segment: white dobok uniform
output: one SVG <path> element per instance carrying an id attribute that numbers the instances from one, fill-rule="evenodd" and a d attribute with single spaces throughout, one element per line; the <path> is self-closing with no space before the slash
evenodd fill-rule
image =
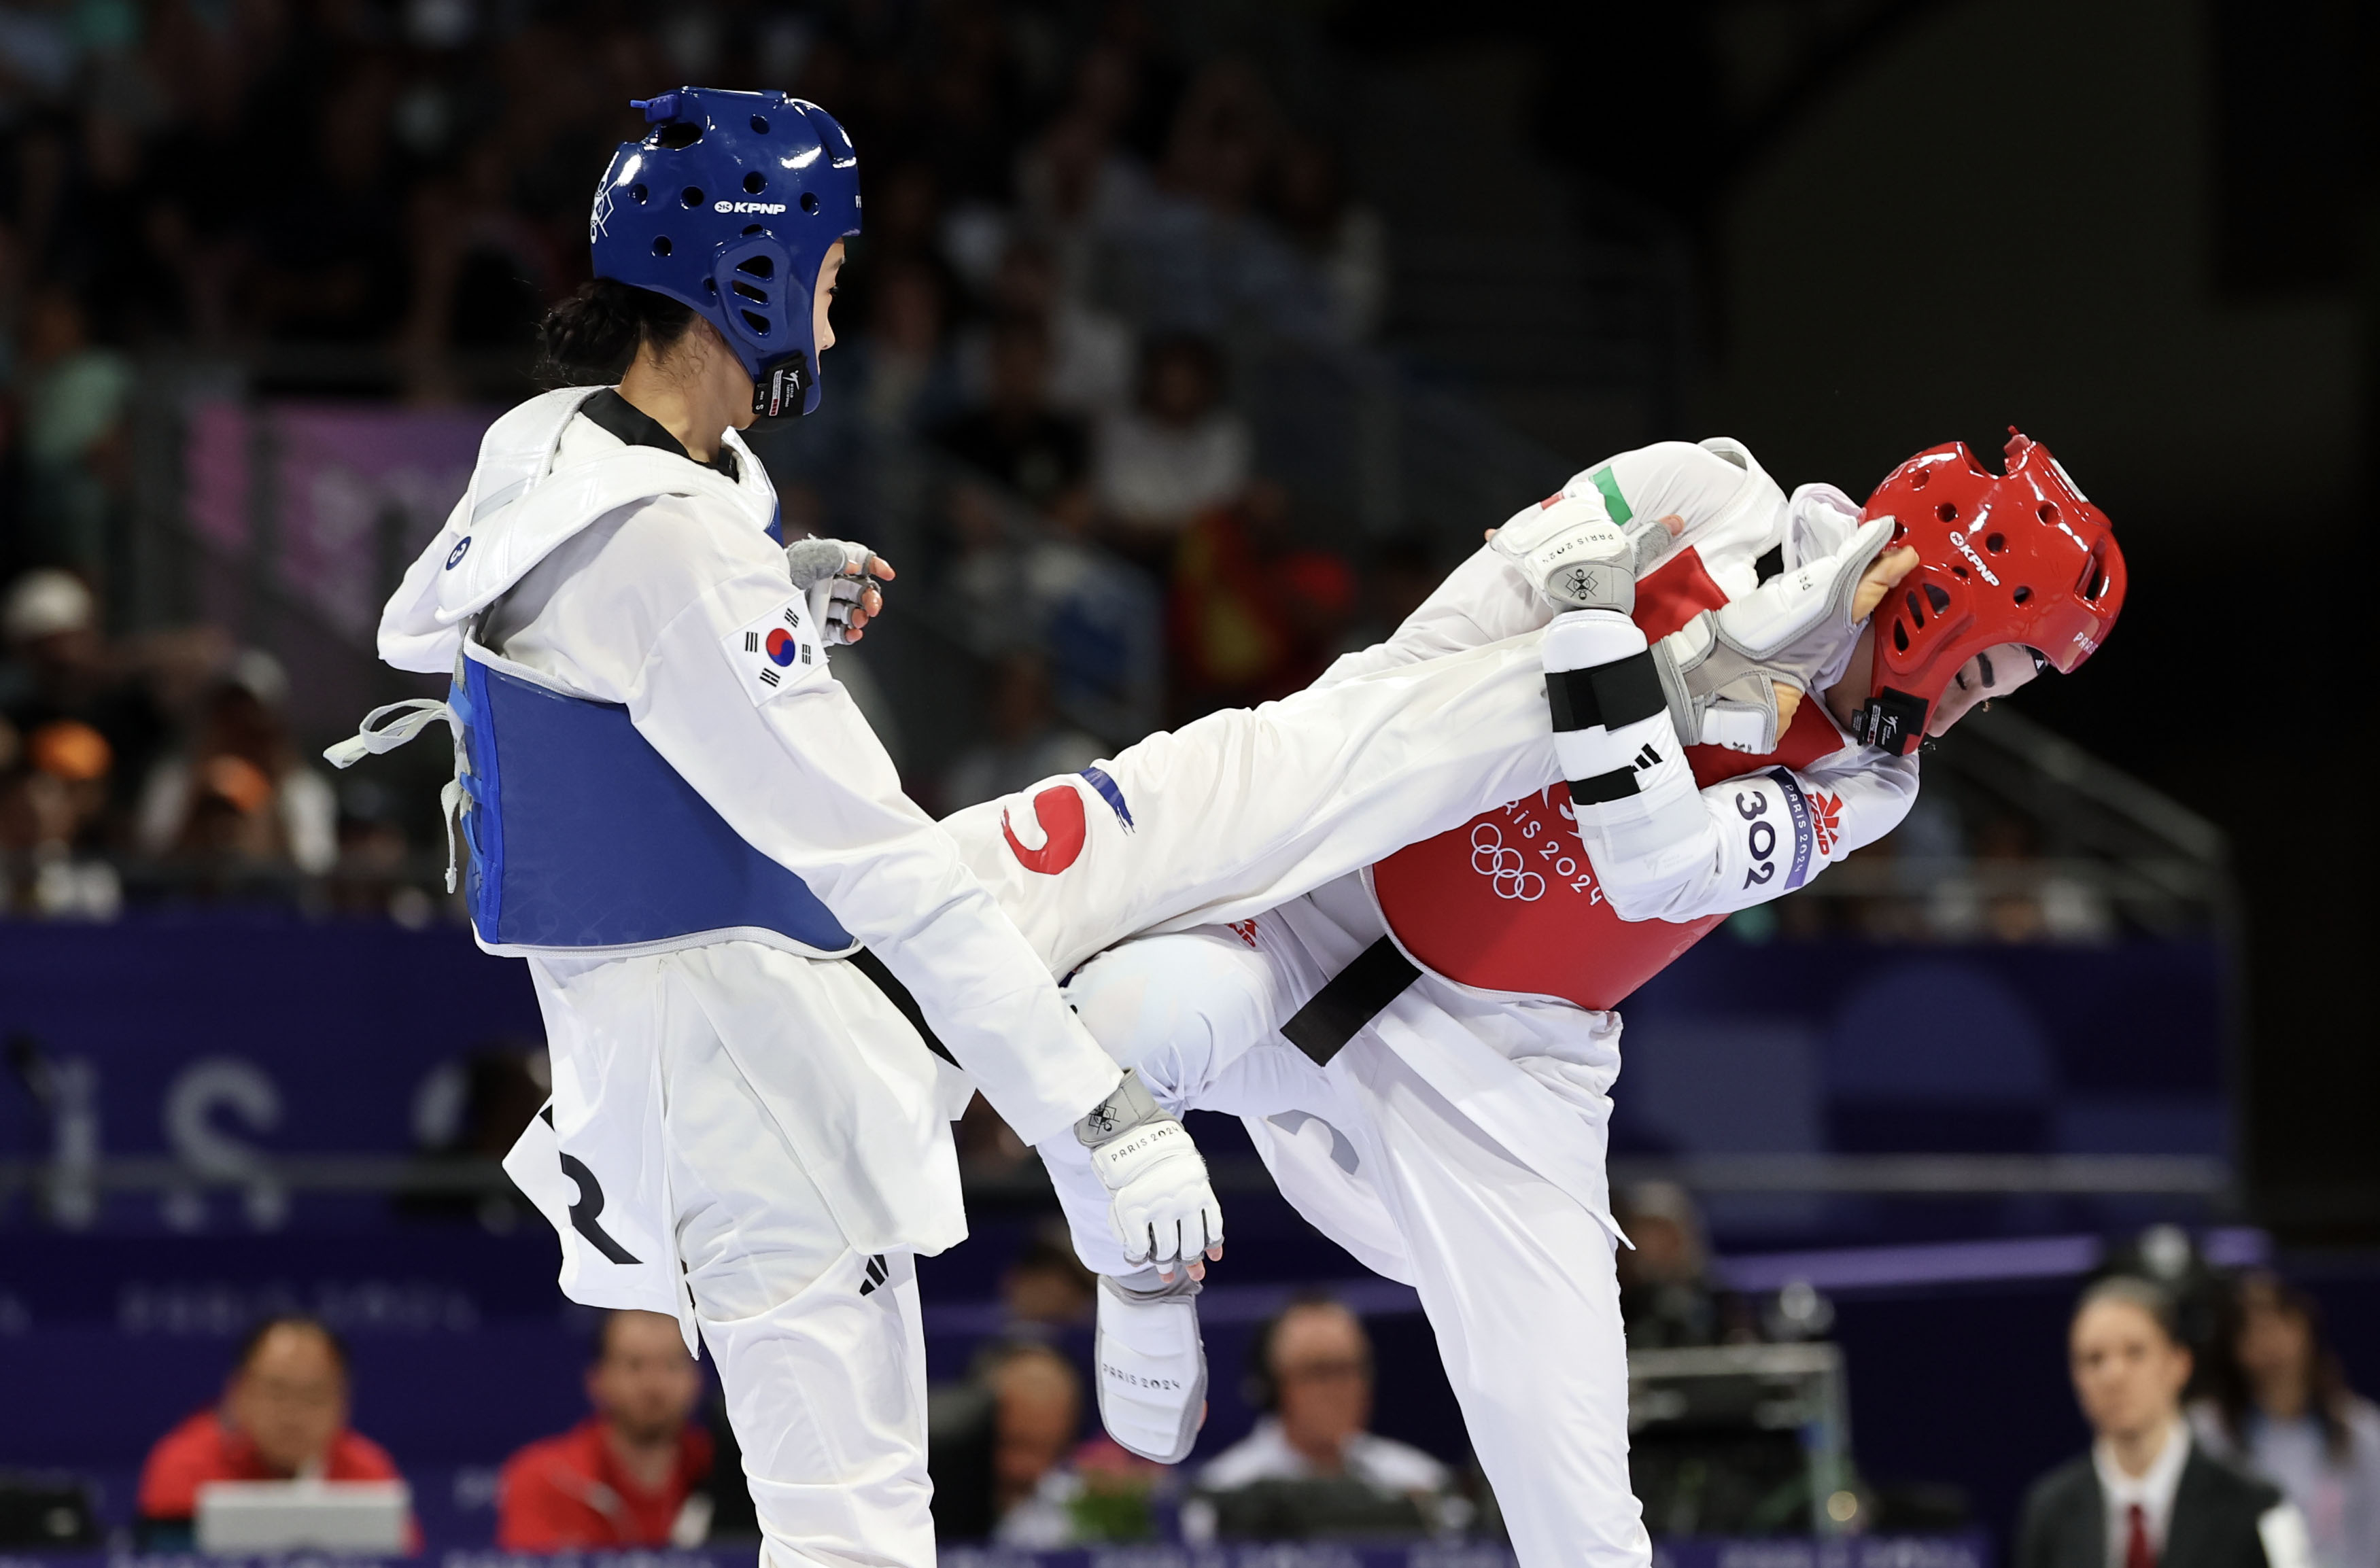
<path id="1" fill-rule="evenodd" d="M 593 388 L 533 398 L 492 426 L 469 489 L 385 610 L 380 649 L 398 668 L 443 674 L 477 664 L 564 698 L 613 706 L 745 844 L 798 876 L 841 927 L 904 982 L 959 1066 L 941 1060 L 856 964 L 774 930 L 740 927 L 620 948 L 479 939 L 528 961 L 548 1032 L 553 1098 L 505 1163 L 561 1236 L 565 1294 L 587 1305 L 667 1312 L 716 1356 L 769 1550 L 778 1563 L 918 1564 L 934 1559 L 924 1456 L 924 1363 L 913 1264 L 966 1234 L 949 1124 L 978 1088 L 1022 1137 L 1050 1143 L 1113 1088 L 1119 1070 L 1063 1003 L 1051 974 L 1152 926 L 1236 918 L 1276 905 L 1557 777 L 1534 638 L 1400 665 L 1257 711 L 1219 714 L 977 817 L 985 841 L 969 856 L 901 794 L 893 767 L 837 681 L 769 529 L 776 502 L 761 466 L 731 431 L 735 477 L 613 434 L 578 411 Z M 1081 1247 L 1112 1236 L 1102 1207 Z"/>
<path id="2" fill-rule="evenodd" d="M 1067 991 L 1092 1033 L 1172 1112 L 1199 1107 L 1241 1115 L 1286 1197 L 1320 1230 L 1378 1272 L 1416 1286 L 1522 1562 L 1645 1565 L 1651 1553 L 1627 1465 L 1627 1374 L 1604 1154 L 1621 1023 L 1617 1012 L 1553 995 L 1465 985 L 1427 966 L 1322 1066 L 1280 1030 L 1365 950 L 1395 932 L 1368 869 L 1243 922 L 1127 942 L 1085 966 Z M 1674 922 L 1720 915 L 1774 896 L 1899 824 L 1916 793 L 1916 762 L 1849 744 L 1829 724 L 1820 757 L 1785 772 L 1746 772 L 1705 789 L 1708 842 L 1693 873 L 1631 899 Z M 1617 519 L 1673 514 L 1684 520 L 1670 581 L 1696 576 L 1721 598 L 1753 588 L 1762 554 L 1789 568 L 1846 538 L 1857 509 L 1836 491 L 1809 486 L 1788 501 L 1732 443 L 1669 444 L 1624 455 L 1572 480 L 1566 494 L 1609 497 Z M 1322 679 L 1324 688 L 1544 625 L 1553 612 L 1492 548 L 1476 553 L 1388 642 L 1342 660 Z M 1529 896 L 1500 848 L 1524 820 L 1566 829 L 1544 796 L 1479 817 L 1451 863 L 1472 898 Z M 1102 1195 L 1071 1149 L 1042 1146 L 1068 1212 L 1086 1213 Z M 1798 829 L 1747 834 L 1747 822 L 1782 823 L 1789 787 L 1824 805 Z M 1588 909 L 1627 869 L 1598 866 L 1574 879 L 1578 909 Z M 1578 842 L 1567 833 L 1563 857 L 1548 833 L 1526 866 L 1572 866 Z M 1085 1263 L 1105 1273 L 1128 1271 L 1120 1251 L 1086 1249 Z M 1592 969 L 1594 930 L 1580 928 L 1575 960 Z M 1814 698 L 1796 724 L 1824 718 Z M 1482 832 L 1501 824 L 1492 853 Z M 1547 919 L 1570 919 L 1546 900 Z"/>

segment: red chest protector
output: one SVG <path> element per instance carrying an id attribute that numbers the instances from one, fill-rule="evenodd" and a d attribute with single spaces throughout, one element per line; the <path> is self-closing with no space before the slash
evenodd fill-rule
<path id="1" fill-rule="evenodd" d="M 1558 996 L 1592 1009 L 1612 1008 L 1724 919 L 1719 914 L 1684 922 L 1621 920 L 1604 900 L 1572 825 L 1567 784 L 1556 784 L 1541 794 L 1482 814 L 1458 828 L 1407 847 L 1372 867 L 1373 887 L 1387 923 L 1409 955 L 1443 978 L 1484 989 Z M 1804 768 L 1848 744 L 1818 701 L 1803 701 L 1775 752 L 1759 757 L 1714 747 L 1690 747 L 1686 756 L 1699 786 L 1779 766 Z M 1691 548 L 1672 557 L 1640 584 L 1633 619 L 1650 640 L 1664 637 L 1727 599 Z"/>

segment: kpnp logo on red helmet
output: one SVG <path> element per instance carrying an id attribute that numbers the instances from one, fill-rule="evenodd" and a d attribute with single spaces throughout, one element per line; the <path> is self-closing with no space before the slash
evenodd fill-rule
<path id="1" fill-rule="evenodd" d="M 1951 442 L 1918 454 L 1899 466 L 1868 498 L 1862 519 L 1890 517 L 1897 524 L 1893 544 L 1915 547 L 1920 563 L 1877 610 L 1875 619 L 1875 656 L 1868 700 L 1859 716 L 1859 738 L 1899 755 L 1913 751 L 1924 738 L 1933 708 L 1959 669 L 1978 653 L 2005 643 L 2024 645 L 2061 673 L 2070 673 L 2100 646 L 2120 613 L 2126 587 L 2125 565 L 2106 515 L 2089 501 L 2047 450 L 2011 428 L 2004 473 L 1990 473 L 1963 443 Z"/>

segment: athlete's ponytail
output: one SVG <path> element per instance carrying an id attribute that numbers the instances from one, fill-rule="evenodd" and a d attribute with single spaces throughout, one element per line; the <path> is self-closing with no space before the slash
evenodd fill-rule
<path id="1" fill-rule="evenodd" d="M 650 344 L 658 352 L 676 344 L 696 317 L 692 309 L 666 296 L 607 278 L 592 279 L 547 310 L 540 326 L 540 378 L 555 386 L 616 383 L 625 373 L 641 346 Z"/>

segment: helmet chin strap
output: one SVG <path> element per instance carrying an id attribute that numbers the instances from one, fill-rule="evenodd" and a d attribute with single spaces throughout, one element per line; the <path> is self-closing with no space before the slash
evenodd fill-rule
<path id="1" fill-rule="evenodd" d="M 1899 689 L 1888 687 L 1867 699 L 1855 714 L 1854 739 L 1895 755 L 1909 755 L 1924 741 L 1933 702 Z"/>
<path id="2" fill-rule="evenodd" d="M 773 419 L 797 418 L 804 414 L 806 395 L 812 383 L 807 355 L 798 355 L 772 368 L 754 384 L 753 411 L 758 418 Z"/>

